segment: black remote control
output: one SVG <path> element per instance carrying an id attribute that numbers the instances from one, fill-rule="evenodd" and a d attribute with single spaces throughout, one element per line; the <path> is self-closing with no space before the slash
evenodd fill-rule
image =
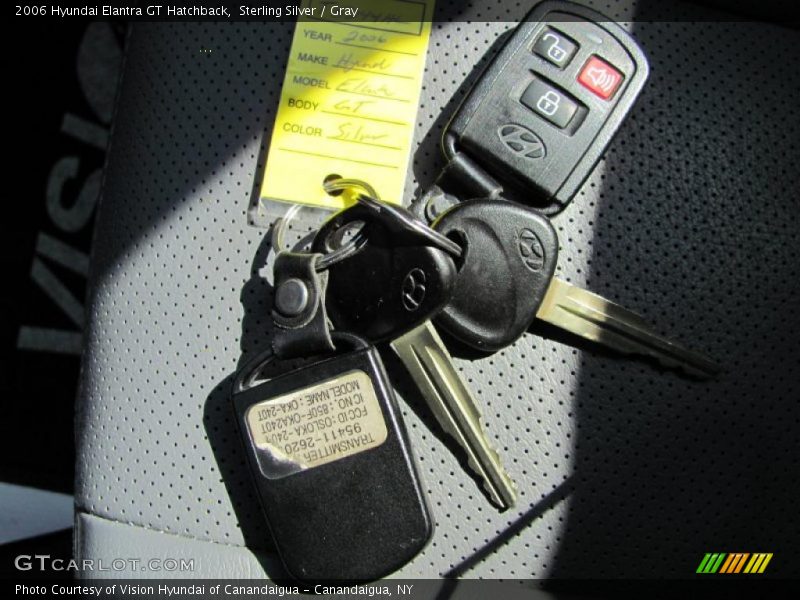
<path id="1" fill-rule="evenodd" d="M 450 203 L 476 197 L 501 197 L 535 207 L 550 215 L 564 208 L 594 167 L 642 90 L 649 72 L 647 59 L 633 38 L 620 26 L 592 10 L 567 2 L 545 2 L 537 6 L 516 29 L 470 91 L 445 130 L 443 137 L 443 149 L 449 161 L 433 190 L 422 199 L 429 221 L 448 206 L 435 206 L 434 200 L 451 193 Z"/>

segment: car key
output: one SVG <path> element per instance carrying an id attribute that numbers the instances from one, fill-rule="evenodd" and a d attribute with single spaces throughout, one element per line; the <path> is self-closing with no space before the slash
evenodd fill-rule
<path id="1" fill-rule="evenodd" d="M 517 340 L 537 317 L 567 331 L 624 353 L 651 356 L 665 366 L 678 368 L 696 377 L 711 377 L 719 371 L 719 366 L 709 358 L 686 348 L 657 334 L 639 315 L 606 299 L 554 277 L 558 251 L 558 238 L 548 219 L 525 207 L 506 200 L 473 200 L 456 205 L 441 215 L 433 224 L 434 229 L 444 235 L 460 241 L 464 251 L 457 280 L 449 304 L 435 317 L 436 326 L 471 347 L 489 351 L 501 349 Z"/>
<path id="2" fill-rule="evenodd" d="M 423 324 L 392 341 L 390 345 L 408 370 L 435 417 L 444 430 L 454 438 L 466 454 L 469 466 L 479 477 L 488 496 L 494 504 L 503 509 L 513 507 L 516 501 L 516 486 L 504 469 L 497 452 L 492 446 L 481 424 L 482 413 L 475 398 L 456 370 L 451 356 L 430 320 L 426 320 Z"/>
<path id="3" fill-rule="evenodd" d="M 501 197 L 533 206 L 547 214 L 553 214 L 563 209 L 595 166 L 642 90 L 649 73 L 648 60 L 631 35 L 609 19 L 587 8 L 568 2 L 545 2 L 536 6 L 519 25 L 470 90 L 443 133 L 442 144 L 448 163 L 434 186 L 419 200 L 429 221 L 460 198 Z"/>
<path id="4" fill-rule="evenodd" d="M 458 245 L 435 232 L 402 208 L 386 206 L 362 195 L 360 203 L 336 214 L 319 229 L 311 248 L 317 252 L 333 252 L 343 233 L 352 223 L 364 223 L 360 235 L 367 240 L 356 253 L 329 268 L 327 298 L 328 316 L 336 327 L 348 328 L 368 337 L 374 343 L 391 340 L 391 346 L 406 367 L 440 425 L 453 436 L 466 453 L 469 465 L 482 481 L 484 489 L 492 502 L 503 509 L 513 506 L 516 500 L 515 486 L 501 464 L 498 454 L 491 446 L 480 421 L 481 416 L 477 402 L 458 374 L 451 357 L 429 320 L 449 301 L 456 273 L 452 258 L 441 247 L 460 254 Z M 419 259 L 439 254 L 437 260 L 427 264 Z M 399 265 L 402 278 L 394 274 Z M 435 299 L 428 301 L 428 294 L 435 294 Z M 449 261 L 449 266 L 440 268 Z"/>

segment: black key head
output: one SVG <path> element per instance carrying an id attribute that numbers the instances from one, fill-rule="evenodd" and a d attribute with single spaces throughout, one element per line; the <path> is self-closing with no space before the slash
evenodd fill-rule
<path id="1" fill-rule="evenodd" d="M 458 246 L 434 232 L 404 209 L 393 207 L 389 210 L 379 210 L 363 204 L 357 204 L 334 215 L 322 226 L 312 242 L 313 252 L 329 253 L 340 245 L 345 234 L 360 224 L 364 243 L 349 257 L 330 266 L 326 296 L 328 316 L 336 329 L 360 335 L 375 343 L 394 339 L 434 316 L 450 299 L 456 277 L 456 268 L 451 254 L 442 247 L 458 251 Z"/>
<path id="2" fill-rule="evenodd" d="M 453 294 L 448 304 L 436 317 L 435 324 L 442 330 L 471 347 L 487 351 L 496 351 L 512 343 L 522 335 L 534 319 L 555 271 L 558 251 L 557 235 L 549 220 L 532 210 L 506 200 L 472 200 L 455 206 L 442 214 L 433 224 L 434 229 L 451 239 L 458 240 L 463 252 Z"/>

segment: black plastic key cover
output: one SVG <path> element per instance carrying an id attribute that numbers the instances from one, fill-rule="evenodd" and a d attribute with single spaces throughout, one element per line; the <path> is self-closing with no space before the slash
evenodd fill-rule
<path id="1" fill-rule="evenodd" d="M 558 242 L 556 233 L 548 219 L 518 204 L 503 200 L 472 200 L 457 205 L 442 214 L 433 224 L 433 228 L 452 239 L 460 239 L 464 252 L 450 303 L 436 316 L 435 324 L 442 330 L 471 347 L 487 351 L 496 351 L 512 343 L 522 335 L 534 319 L 554 273 L 557 260 Z"/>
<path id="2" fill-rule="evenodd" d="M 409 561 L 425 546 L 432 533 L 432 523 L 394 395 L 378 352 L 362 341 L 362 347 L 271 379 L 244 386 L 235 384 L 232 400 L 255 486 L 279 555 L 290 575 L 304 581 L 369 581 L 385 576 Z"/>
<path id="3" fill-rule="evenodd" d="M 326 302 L 328 316 L 336 329 L 356 333 L 375 343 L 394 339 L 431 318 L 447 303 L 452 292 L 456 276 L 455 263 L 448 253 L 430 245 L 423 239 L 405 230 L 396 230 L 396 223 L 381 223 L 381 217 L 356 205 L 335 215 L 321 227 L 312 244 L 313 251 L 325 253 L 331 250 L 331 240 L 349 224 L 364 220 L 363 233 L 367 241 L 355 254 L 331 266 L 329 272 Z"/>

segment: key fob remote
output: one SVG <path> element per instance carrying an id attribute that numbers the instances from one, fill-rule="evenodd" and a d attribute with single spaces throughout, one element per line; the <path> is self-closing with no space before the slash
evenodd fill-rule
<path id="1" fill-rule="evenodd" d="M 357 336 L 335 333 L 334 342 L 352 344 L 354 349 L 267 381 L 256 380 L 265 360 L 257 359 L 241 369 L 234 384 L 233 405 L 258 495 L 278 552 L 289 574 L 302 581 L 371 581 L 391 573 L 410 560 L 425 546 L 432 534 L 432 523 L 392 388 L 377 350 Z"/>
<path id="2" fill-rule="evenodd" d="M 551 215 L 566 206 L 598 161 L 643 88 L 649 72 L 647 59 L 633 38 L 617 24 L 590 9 L 567 2 L 545 2 L 536 6 L 515 31 L 472 88 L 444 132 L 443 150 L 451 162 L 464 155 L 468 164 L 475 164 L 486 173 L 473 175 L 476 180 L 494 179 L 502 186 L 504 198 L 534 206 Z M 457 173 L 475 172 L 458 166 Z"/>

